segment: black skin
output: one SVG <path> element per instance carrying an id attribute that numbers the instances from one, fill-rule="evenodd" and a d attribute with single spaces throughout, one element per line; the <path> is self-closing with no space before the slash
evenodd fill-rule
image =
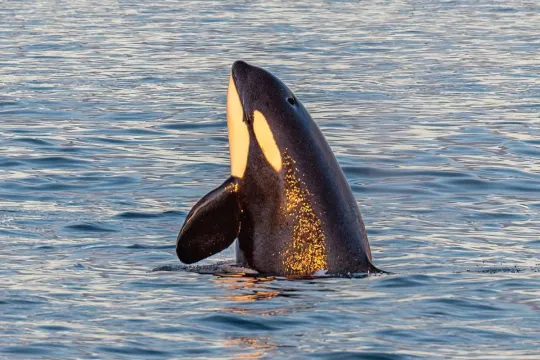
<path id="1" fill-rule="evenodd" d="M 177 255 L 182 262 L 188 264 L 194 263 L 204 259 L 223 250 L 229 246 L 239 234 L 241 219 L 241 210 L 237 194 L 233 189 L 238 182 L 236 178 L 230 177 L 219 187 L 212 191 L 197 202 L 188 215 L 182 228 L 177 240 Z"/>
<path id="2" fill-rule="evenodd" d="M 310 194 L 310 204 L 314 212 L 321 221 L 324 234 L 328 273 L 335 275 L 359 272 L 382 272 L 372 265 L 370 248 L 364 225 L 355 199 L 343 173 L 333 153 L 321 132 L 307 111 L 286 85 L 269 72 L 241 61 L 233 63 L 232 74 L 244 112 L 244 120 L 248 126 L 250 141 L 247 168 L 242 178 L 231 177 L 221 186 L 207 195 L 196 204 L 188 216 L 177 240 L 177 253 L 180 260 L 185 263 L 197 262 L 226 248 L 238 237 L 237 262 L 262 273 L 288 275 L 282 256 L 286 248 L 291 245 L 293 226 L 291 219 L 283 214 L 283 204 L 286 189 L 285 166 L 277 173 L 266 160 L 253 132 L 253 114 L 256 109 L 265 116 L 281 154 L 286 154 L 294 160 L 294 166 L 302 181 L 302 185 Z"/>

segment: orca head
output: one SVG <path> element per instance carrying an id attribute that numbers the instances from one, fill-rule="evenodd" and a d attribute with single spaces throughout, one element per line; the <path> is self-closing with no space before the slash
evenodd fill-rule
<path id="1" fill-rule="evenodd" d="M 277 173 L 281 171 L 283 150 L 279 146 L 279 138 L 292 137 L 295 127 L 302 126 L 302 119 L 310 118 L 305 109 L 292 92 L 283 82 L 269 72 L 261 68 L 250 65 L 243 61 L 237 61 L 233 64 L 230 76 L 227 99 L 227 119 L 231 164 L 231 175 L 242 179 L 247 166 L 250 143 L 255 141 L 261 149 L 267 161 Z"/>

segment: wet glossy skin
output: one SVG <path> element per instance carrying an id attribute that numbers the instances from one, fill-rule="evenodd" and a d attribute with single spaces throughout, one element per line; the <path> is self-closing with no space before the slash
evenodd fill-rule
<path id="1" fill-rule="evenodd" d="M 240 203 L 244 212 L 237 250 L 238 261 L 263 272 L 304 275 L 323 270 L 333 273 L 360 272 L 373 271 L 370 248 L 358 207 L 342 171 L 325 139 L 305 108 L 289 89 L 278 79 L 269 72 L 242 62 L 236 62 L 233 66 L 232 73 L 242 105 L 251 140 L 249 148 L 248 164 L 244 177 L 239 180 Z M 270 165 L 257 141 L 253 129 L 253 114 L 256 110 L 264 115 L 271 130 L 281 155 L 282 168 L 278 172 Z"/>
<path id="2" fill-rule="evenodd" d="M 177 255 L 183 263 L 194 263 L 226 248 L 237 238 L 237 263 L 264 273 L 304 276 L 319 273 L 341 274 L 355 272 L 374 272 L 378 271 L 371 263 L 371 253 L 363 222 L 358 207 L 343 173 L 325 139 L 305 108 L 289 89 L 272 74 L 260 68 L 238 61 L 233 65 L 229 85 L 227 107 L 231 168 L 231 177 L 222 185 L 199 201 L 188 215 L 177 239 Z"/>

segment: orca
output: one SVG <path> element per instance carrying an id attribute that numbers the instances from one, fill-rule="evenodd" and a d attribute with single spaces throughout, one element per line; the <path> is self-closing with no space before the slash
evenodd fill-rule
<path id="1" fill-rule="evenodd" d="M 227 248 L 236 240 L 236 265 L 255 270 L 260 273 L 286 276 L 341 275 L 353 273 L 376 273 L 383 272 L 372 264 L 372 256 L 364 224 L 356 201 L 346 178 L 325 138 L 303 105 L 287 86 L 270 72 L 242 61 L 235 61 L 230 72 L 226 106 L 231 170 L 231 175 L 223 184 L 206 195 L 194 205 L 186 218 L 177 238 L 176 247 L 177 257 L 185 264 L 195 263 Z"/>

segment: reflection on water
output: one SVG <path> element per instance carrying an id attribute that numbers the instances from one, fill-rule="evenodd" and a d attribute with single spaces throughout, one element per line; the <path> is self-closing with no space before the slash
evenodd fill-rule
<path id="1" fill-rule="evenodd" d="M 303 358 L 538 358 L 540 289 L 540 69 L 538 31 L 540 8 L 534 1 L 343 1 L 331 0 L 275 2 L 259 1 L 62 2 L 40 1 L 4 1 L 0 7 L 0 312 L 0 358 L 18 359 L 39 358 Z M 362 211 L 376 265 L 394 274 L 359 278 L 282 279 L 209 275 L 175 270 L 174 241 L 181 224 L 194 202 L 229 176 L 225 104 L 230 64 L 241 58 L 277 73 L 303 102 L 322 129 L 345 172 Z M 234 259 L 232 248 L 208 262 Z"/>
<path id="2" fill-rule="evenodd" d="M 234 357 L 238 359 L 259 359 L 264 357 L 268 355 L 270 350 L 276 349 L 278 347 L 276 346 L 268 344 L 268 340 L 266 337 L 260 338 L 251 338 L 242 336 L 234 339 L 227 340 L 224 342 L 224 346 L 239 347 L 243 350 L 234 356 Z M 246 348 L 248 351 L 246 352 Z"/>
<path id="3" fill-rule="evenodd" d="M 230 295 L 225 295 L 227 300 L 239 302 L 247 302 L 263 300 L 269 300 L 280 295 L 287 296 L 280 291 L 272 291 L 264 289 L 265 282 L 271 282 L 275 280 L 275 277 L 246 277 L 240 273 L 236 275 L 229 275 L 216 277 L 214 281 L 228 290 Z M 230 310 L 233 312 L 239 310 Z"/>

